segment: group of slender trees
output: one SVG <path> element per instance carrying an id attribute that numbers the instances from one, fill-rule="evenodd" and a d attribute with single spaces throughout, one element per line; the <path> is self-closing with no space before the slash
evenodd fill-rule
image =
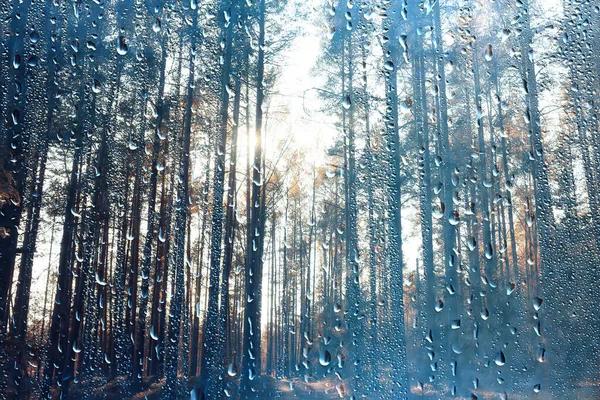
<path id="1" fill-rule="evenodd" d="M 258 0 L 158 1 L 15 0 L 0 10 L 2 49 L 0 75 L 3 145 L 0 170 L 0 391 L 8 398 L 106 398 L 116 397 L 195 398 L 265 398 L 277 395 L 399 399 L 411 396 L 473 398 L 523 393 L 550 398 L 568 398 L 581 389 L 597 394 L 599 346 L 596 342 L 600 241 L 598 93 L 600 89 L 600 13 L 592 0 L 556 0 L 555 10 L 529 0 L 412 0 L 296 2 Z M 308 23 L 321 25 L 321 53 L 311 73 L 323 84 L 311 112 L 336 120 L 326 154 L 316 156 L 294 141 L 294 127 L 271 107 L 284 59 Z"/>

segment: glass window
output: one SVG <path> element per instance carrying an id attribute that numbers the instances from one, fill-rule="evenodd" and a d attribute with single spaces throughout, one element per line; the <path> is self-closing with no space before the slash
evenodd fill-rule
<path id="1" fill-rule="evenodd" d="M 0 397 L 10 399 L 328 399 L 600 399 L 598 302 L 600 298 L 600 6 L 594 0 L 121 0 L 13 0 L 0 9 L 0 380 Z"/>

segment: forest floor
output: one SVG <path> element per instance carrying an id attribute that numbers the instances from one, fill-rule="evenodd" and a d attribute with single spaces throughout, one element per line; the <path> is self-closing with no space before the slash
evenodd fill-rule
<path id="1" fill-rule="evenodd" d="M 71 394 L 74 398 L 80 398 L 90 400 L 160 400 L 165 399 L 164 389 L 165 379 L 159 381 L 145 380 L 137 392 L 131 395 L 125 392 L 132 390 L 128 386 L 126 377 L 119 377 L 114 380 L 108 381 L 94 380 L 72 385 Z M 263 376 L 256 386 L 261 399 L 269 400 L 276 399 L 301 399 L 322 400 L 340 398 L 337 389 L 329 381 L 319 381 L 305 382 L 299 379 L 287 380 L 278 380 L 268 376 Z M 180 392 L 189 393 L 190 387 L 181 388 Z M 191 398 L 187 395 L 180 398 L 185 399 Z"/>
<path id="2" fill-rule="evenodd" d="M 315 400 L 338 399 L 347 397 L 343 388 L 330 380 L 310 381 L 306 382 L 300 379 L 278 379 L 268 376 L 262 376 L 255 386 L 259 395 L 256 399 L 273 400 L 278 399 L 287 400 L 298 399 Z M 128 386 L 126 377 L 119 377 L 111 381 L 94 380 L 80 383 L 72 386 L 71 394 L 72 398 L 92 400 L 161 400 L 166 399 L 164 391 L 164 379 L 159 381 L 145 380 L 135 393 L 130 395 L 123 391 Z M 600 381 L 581 381 L 572 383 L 566 388 L 559 389 L 553 388 L 544 388 L 538 393 L 531 392 L 513 393 L 504 398 L 502 392 L 479 390 L 473 392 L 478 400 L 506 399 L 515 400 L 536 399 L 543 400 L 593 400 L 600 399 Z M 421 390 L 415 387 L 411 387 L 410 399 L 442 399 L 446 398 L 443 393 L 431 390 Z M 465 397 L 457 396 L 451 398 L 462 400 L 471 400 L 476 397 L 469 396 Z M 189 384 L 180 389 L 180 393 L 189 393 Z M 181 399 L 190 399 L 189 394 L 180 396 Z M 369 400 L 377 400 L 377 397 L 373 397 Z M 234 394 L 231 398 L 237 398 Z"/>
<path id="3" fill-rule="evenodd" d="M 470 400 L 474 399 L 481 400 L 573 400 L 600 400 L 600 381 L 596 380 L 582 380 L 580 381 L 572 381 L 564 384 L 561 387 L 555 386 L 550 387 L 542 385 L 540 392 L 534 392 L 532 385 L 525 384 L 519 387 L 529 387 L 529 390 L 523 390 L 519 392 L 512 388 L 507 387 L 508 393 L 501 391 L 480 389 L 474 390 L 468 395 L 459 395 L 450 397 L 444 393 L 449 393 L 449 388 L 446 387 L 444 391 L 436 391 L 427 386 L 423 389 L 412 386 L 410 399 L 418 399 L 435 400 L 451 398 L 455 400 Z"/>
<path id="4" fill-rule="evenodd" d="M 341 398 L 339 390 L 344 390 L 340 387 L 337 389 L 335 385 L 328 381 L 312 381 L 306 382 L 299 379 L 289 380 L 273 380 L 272 384 L 273 396 L 265 397 L 266 398 L 293 399 L 313 399 L 317 400 L 328 399 Z"/>

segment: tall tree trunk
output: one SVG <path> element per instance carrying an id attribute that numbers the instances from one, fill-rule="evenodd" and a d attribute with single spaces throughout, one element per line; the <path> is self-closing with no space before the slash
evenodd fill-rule
<path id="1" fill-rule="evenodd" d="M 6 39 L 7 59 L 10 64 L 8 77 L 3 79 L 3 85 L 6 89 L 6 98 L 8 102 L 2 114 L 4 123 L 2 129 L 4 145 L 1 151 L 0 182 L 3 194 L 0 216 L 0 247 L 2 251 L 0 258 L 0 274 L 3 278 L 0 282 L 0 334 L 8 332 L 8 326 L 10 295 L 17 252 L 19 227 L 24 207 L 24 197 L 26 188 L 27 172 L 27 158 L 29 137 L 30 133 L 25 124 L 27 124 L 25 103 L 27 98 L 29 82 L 27 71 L 25 40 L 27 25 L 31 4 L 30 0 L 13 2 L 13 16 L 9 25 L 10 34 Z M 0 390 L 4 388 L 3 379 L 0 383 Z"/>
<path id="2" fill-rule="evenodd" d="M 162 122 L 166 114 L 164 99 L 167 51 L 167 39 L 163 38 L 161 45 L 161 57 L 159 67 L 159 79 L 156 106 L 158 114 L 155 124 L 155 131 L 153 140 L 151 173 L 149 181 L 147 230 L 143 248 L 141 278 L 142 276 L 141 295 L 138 319 L 136 323 L 134 374 L 136 376 L 141 376 L 144 370 L 143 366 L 144 362 L 143 358 L 147 351 L 145 345 L 147 333 L 146 330 L 147 308 L 149 297 L 149 281 L 151 273 L 150 268 L 152 264 L 152 246 L 155 241 L 158 234 L 156 231 L 156 205 L 158 186 L 159 165 L 161 156 L 161 144 L 163 136 L 163 129 Z M 154 268 L 154 281 L 156 282 L 160 269 Z"/>
<path id="3" fill-rule="evenodd" d="M 393 343 L 390 343 L 389 349 L 393 353 L 393 357 L 386 357 L 386 361 L 390 362 L 392 370 L 391 379 L 399 385 L 398 396 L 405 397 L 409 391 L 408 364 L 407 360 L 404 315 L 404 300 L 403 275 L 404 265 L 402 243 L 402 223 L 401 212 L 402 208 L 401 189 L 401 177 L 400 162 L 402 153 L 399 142 L 398 117 L 397 70 L 399 61 L 397 43 L 392 34 L 398 23 L 395 16 L 391 16 L 391 9 L 384 21 L 384 29 L 389 36 L 384 45 L 385 55 L 384 60 L 386 104 L 385 127 L 384 140 L 389 153 L 387 161 L 387 171 L 389 175 L 387 190 L 388 199 L 387 203 L 388 232 L 387 236 L 390 278 L 389 303 L 392 310 L 391 318 L 390 333 L 394 335 Z"/>
<path id="4" fill-rule="evenodd" d="M 220 330 L 223 341 L 227 344 L 231 334 L 229 326 L 230 324 L 230 310 L 229 281 L 234 253 L 236 222 L 237 183 L 236 179 L 237 167 L 237 160 L 238 132 L 240 111 L 241 91 L 241 77 L 239 72 L 236 77 L 233 111 L 233 120 L 231 138 L 231 150 L 227 199 L 226 200 L 226 205 L 224 251 L 224 257 L 222 269 L 220 297 L 220 308 L 219 312 Z M 228 352 L 229 348 L 224 349 Z"/>
<path id="5" fill-rule="evenodd" d="M 192 123 L 192 109 L 194 104 L 195 60 L 195 51 L 198 26 L 198 11 L 195 7 L 191 7 L 192 21 L 191 30 L 192 38 L 188 68 L 188 80 L 186 98 L 186 106 L 184 118 L 181 161 L 177 172 L 180 177 L 178 198 L 180 203 L 176 208 L 175 223 L 175 247 L 174 260 L 175 264 L 173 280 L 173 295 L 169 306 L 168 339 L 165 347 L 167 363 L 166 374 L 166 383 L 169 394 L 173 396 L 179 396 L 180 387 L 177 377 L 177 363 L 173 361 L 178 358 L 178 349 L 181 338 L 181 324 L 184 305 L 184 278 L 186 239 L 186 233 L 190 201 L 189 181 L 190 169 L 190 150 Z"/>
<path id="6" fill-rule="evenodd" d="M 234 2 L 228 2 L 224 7 L 223 12 L 231 18 L 223 22 L 224 49 L 223 62 L 221 67 L 219 135 L 217 143 L 213 184 L 213 204 L 209 282 L 207 314 L 203 330 L 204 349 L 202 359 L 199 384 L 202 392 L 206 398 L 217 398 L 222 391 L 221 382 L 217 378 L 222 369 L 222 351 L 224 342 L 219 331 L 221 324 L 212 322 L 217 320 L 219 312 L 218 293 L 220 275 L 223 226 L 223 204 L 226 151 L 229 116 L 229 100 L 228 88 L 232 65 L 232 55 L 233 33 L 236 9 Z"/>
<path id="7" fill-rule="evenodd" d="M 261 217 L 263 213 L 261 205 L 261 196 L 263 183 L 262 158 L 263 111 L 264 96 L 265 30 L 265 0 L 259 0 L 258 21 L 259 26 L 256 86 L 255 133 L 254 163 L 252 174 L 251 215 L 250 222 L 250 230 L 247 245 L 250 263 L 246 271 L 246 291 L 248 300 L 245 308 L 246 312 L 244 320 L 242 371 L 242 379 L 241 386 L 245 398 L 250 398 L 252 393 L 250 383 L 256 376 L 261 374 L 261 302 L 262 262 L 261 258 L 264 232 L 261 231 Z"/>

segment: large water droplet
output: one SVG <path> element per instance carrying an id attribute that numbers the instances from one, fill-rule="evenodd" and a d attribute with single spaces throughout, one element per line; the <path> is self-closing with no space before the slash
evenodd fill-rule
<path id="1" fill-rule="evenodd" d="M 497 353 L 497 354 L 494 361 L 497 364 L 495 365 L 501 366 L 505 365 L 506 361 L 506 359 L 504 353 L 501 351 Z"/>
<path id="2" fill-rule="evenodd" d="M 328 366 L 331 362 L 331 355 L 329 351 L 327 350 L 323 350 L 325 351 L 322 351 L 319 357 L 319 363 L 323 366 Z"/>
<path id="3" fill-rule="evenodd" d="M 238 373 L 238 369 L 235 363 L 233 362 L 231 363 L 230 363 L 228 367 L 227 372 L 230 377 L 233 377 L 237 375 Z"/>

